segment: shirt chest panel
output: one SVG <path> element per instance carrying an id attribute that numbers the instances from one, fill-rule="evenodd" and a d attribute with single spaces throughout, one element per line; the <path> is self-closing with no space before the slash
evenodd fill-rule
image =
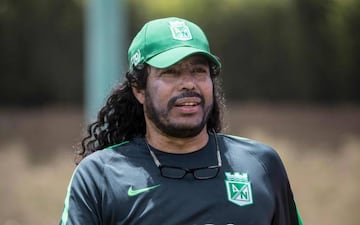
<path id="1" fill-rule="evenodd" d="M 246 167 L 230 164 L 225 159 L 224 164 L 217 178 L 209 180 L 199 181 L 195 180 L 190 175 L 182 180 L 174 180 L 161 177 L 158 168 L 153 165 L 152 162 L 145 162 L 139 163 L 143 166 L 137 166 L 130 164 L 125 168 L 118 169 L 114 168 L 108 168 L 106 175 L 104 187 L 107 187 L 103 194 L 103 219 L 106 224 L 149 224 L 149 221 L 157 221 L 157 224 L 244 224 L 263 224 L 271 218 L 273 210 L 273 201 L 270 197 L 270 191 L 266 184 L 266 175 L 263 170 L 250 167 Z M 229 200 L 226 172 L 246 172 L 249 176 L 253 200 L 253 203 L 245 206 L 240 206 Z M 129 192 L 130 187 L 132 191 Z"/>

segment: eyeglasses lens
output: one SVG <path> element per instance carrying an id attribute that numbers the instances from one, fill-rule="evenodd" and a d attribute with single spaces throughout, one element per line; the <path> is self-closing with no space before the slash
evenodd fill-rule
<path id="1" fill-rule="evenodd" d="M 198 169 L 193 171 L 193 174 L 196 179 L 210 179 L 216 177 L 219 171 L 219 168 L 217 167 L 213 167 L 215 168 L 208 168 Z"/>
<path id="2" fill-rule="evenodd" d="M 161 170 L 162 177 L 163 176 L 169 178 L 177 179 L 181 179 L 182 178 L 186 175 L 187 171 L 184 170 L 179 168 L 166 167 L 162 167 Z"/>

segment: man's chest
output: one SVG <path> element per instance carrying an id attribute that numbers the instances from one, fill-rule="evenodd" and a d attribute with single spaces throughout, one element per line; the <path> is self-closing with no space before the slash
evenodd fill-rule
<path id="1" fill-rule="evenodd" d="M 128 168 L 128 173 L 123 172 L 113 175 L 111 179 L 105 179 L 104 187 L 109 189 L 104 189 L 103 198 L 101 202 L 102 206 L 103 218 L 104 224 L 114 224 L 118 225 L 123 224 L 167 224 L 172 225 L 179 224 L 197 224 L 201 225 L 220 224 L 255 224 L 253 225 L 269 224 L 273 215 L 275 205 L 271 190 L 268 184 L 266 174 L 261 170 L 248 170 L 225 163 L 216 178 L 208 180 L 196 180 L 189 174 L 184 179 L 178 180 L 165 178 L 161 176 L 157 167 L 141 168 Z"/>

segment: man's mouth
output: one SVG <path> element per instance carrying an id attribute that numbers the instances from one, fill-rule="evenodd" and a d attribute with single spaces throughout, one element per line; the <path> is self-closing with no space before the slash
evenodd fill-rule
<path id="1" fill-rule="evenodd" d="M 184 97 L 186 98 L 181 98 L 179 99 L 175 102 L 174 106 L 179 107 L 188 107 L 200 105 L 201 101 L 201 99 L 196 97 Z"/>
<path id="2" fill-rule="evenodd" d="M 175 107 L 184 110 L 186 110 L 186 112 L 191 112 L 189 111 L 195 112 L 193 111 L 198 109 L 196 108 L 203 104 L 205 100 L 203 96 L 198 93 L 194 92 L 184 92 L 177 96 L 175 96 L 169 100 L 168 105 L 168 110 L 171 110 L 172 107 Z"/>

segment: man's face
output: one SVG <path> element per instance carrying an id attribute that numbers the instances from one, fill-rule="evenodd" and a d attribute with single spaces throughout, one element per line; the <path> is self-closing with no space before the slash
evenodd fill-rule
<path id="1" fill-rule="evenodd" d="M 209 114 L 213 106 L 213 83 L 210 74 L 209 66 L 208 62 L 204 56 L 196 55 L 188 57 L 176 64 L 168 68 L 161 69 L 150 67 L 144 99 L 144 112 L 148 122 L 165 135 L 182 138 L 187 137 L 192 137 L 198 134 L 205 128 Z"/>

